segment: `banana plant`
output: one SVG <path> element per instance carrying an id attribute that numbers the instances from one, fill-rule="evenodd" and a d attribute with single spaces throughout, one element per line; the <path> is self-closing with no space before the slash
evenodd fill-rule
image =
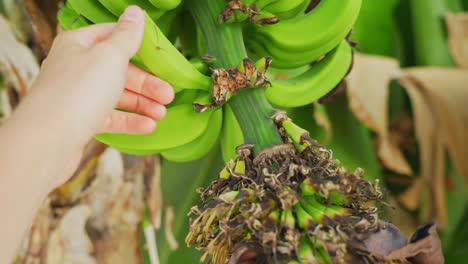
<path id="1" fill-rule="evenodd" d="M 214 263 L 333 263 L 365 262 L 372 259 L 371 253 L 360 250 L 372 234 L 387 234 L 389 252 L 406 244 L 406 240 L 398 229 L 379 219 L 377 205 L 383 197 L 377 181 L 371 182 L 363 178 L 363 169 L 347 172 L 333 156 L 333 152 L 311 138 L 315 131 L 308 131 L 294 122 L 288 114 L 298 108 L 307 106 L 328 95 L 341 86 L 352 65 L 354 43 L 348 38 L 360 11 L 362 0 L 325 0 L 321 1 L 299 0 L 112 0 L 68 0 L 59 14 L 59 21 L 65 29 L 73 29 L 95 23 L 115 22 L 127 6 L 137 4 L 146 11 L 145 31 L 141 47 L 131 62 L 169 82 L 177 92 L 174 102 L 169 106 L 166 118 L 159 123 L 156 131 L 147 135 L 103 134 L 95 136 L 98 140 L 125 153 L 137 155 L 159 154 L 167 160 L 178 162 L 187 162 L 202 158 L 220 142 L 222 155 L 226 166 L 219 172 L 219 177 L 202 191 L 201 204 L 190 209 L 190 229 L 186 239 L 187 246 L 196 245 L 202 252 L 202 261 L 209 260 Z M 286 80 L 272 78 L 268 71 L 271 67 L 278 70 L 304 69 Z M 335 117 L 337 127 L 346 127 Z M 330 114 L 346 113 L 341 109 Z"/>

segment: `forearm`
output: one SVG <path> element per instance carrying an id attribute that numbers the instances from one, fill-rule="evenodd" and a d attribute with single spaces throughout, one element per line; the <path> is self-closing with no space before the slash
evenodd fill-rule
<path id="1" fill-rule="evenodd" d="M 28 98 L 18 109 L 4 126 L 0 128 L 0 207 L 2 214 L 0 225 L 0 263 L 9 263 L 13 257 L 25 232 L 30 225 L 37 210 L 49 191 L 57 184 L 57 178 L 65 177 L 64 173 L 71 173 L 71 156 L 79 152 L 77 143 L 67 138 L 66 129 L 60 119 L 60 115 L 52 116 L 48 113 L 37 113 L 42 110 L 31 103 L 37 98 Z M 39 120 L 38 116 L 45 116 Z M 43 111 L 49 111 L 47 107 Z"/>

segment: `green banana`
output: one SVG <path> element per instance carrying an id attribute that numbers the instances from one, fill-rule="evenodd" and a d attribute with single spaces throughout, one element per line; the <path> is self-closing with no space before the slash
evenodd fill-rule
<path id="1" fill-rule="evenodd" d="M 215 111 L 211 109 L 201 113 L 196 113 L 193 108 L 192 104 L 181 104 L 168 109 L 166 117 L 158 123 L 158 128 L 150 134 L 144 135 L 110 134 L 100 134 L 96 136 L 96 139 L 117 149 L 127 151 L 133 150 L 138 151 L 151 151 L 145 153 L 158 153 L 162 151 L 181 146 L 191 142 L 202 135 L 208 127 L 210 118 Z"/>
<path id="2" fill-rule="evenodd" d="M 71 30 L 91 25 L 93 23 L 75 11 L 69 4 L 65 4 L 59 12 L 58 16 L 58 20 L 61 26 L 66 30 Z M 130 62 L 146 71 L 148 71 L 144 65 L 142 63 L 137 57 L 133 57 Z"/>
<path id="3" fill-rule="evenodd" d="M 304 15 L 307 8 L 309 6 L 310 0 L 304 0 L 301 5 L 300 5 L 295 8 L 288 11 L 274 14 L 280 19 L 289 19 L 300 15 Z"/>
<path id="4" fill-rule="evenodd" d="M 141 46 L 136 55 L 148 71 L 171 84 L 176 92 L 186 89 L 198 89 L 210 91 L 212 86 L 212 79 L 200 73 L 190 63 L 172 44 L 148 15 L 146 15 L 145 26 L 145 31 Z M 110 22 L 116 21 L 118 19 L 108 11 L 96 0 L 70 0 L 69 2 L 72 8 L 85 17 L 95 23 Z"/>
<path id="5" fill-rule="evenodd" d="M 112 13 L 116 16 L 120 16 L 129 5 L 137 5 L 147 12 L 151 18 L 155 20 L 162 16 L 164 14 L 165 10 L 159 10 L 149 3 L 150 2 L 139 0 L 98 0 L 100 3 Z"/>
<path id="6" fill-rule="evenodd" d="M 246 30 L 246 44 L 259 56 L 271 56 L 273 59 L 273 67 L 286 68 L 296 68 L 316 60 L 334 48 L 348 35 L 355 20 L 356 20 L 360 10 L 361 0 L 351 0 L 347 1 L 333 0 L 321 1 L 318 6 L 306 15 L 284 20 L 279 23 L 265 27 L 259 27 L 253 26 Z"/>
<path id="7" fill-rule="evenodd" d="M 281 0 L 264 7 L 264 9 L 272 13 L 276 16 L 281 19 L 287 19 L 295 16 L 306 9 L 310 1 L 308 0 Z"/>
<path id="8" fill-rule="evenodd" d="M 257 0 L 256 3 L 257 8 L 261 10 L 265 9 L 267 6 L 277 2 L 281 0 Z"/>
<path id="9" fill-rule="evenodd" d="M 205 61 L 197 57 L 195 57 L 190 59 L 190 63 L 196 68 L 197 68 L 198 71 L 203 74 L 208 74 L 210 69 L 208 63 Z"/>
<path id="10" fill-rule="evenodd" d="M 311 215 L 300 205 L 302 204 L 298 204 L 294 205 L 294 212 L 296 216 L 298 226 L 302 229 L 305 230 L 309 230 L 316 226 L 315 218 L 319 218 L 318 217 L 317 215 Z"/>
<path id="11" fill-rule="evenodd" d="M 288 19 L 301 15 L 305 14 L 305 12 L 310 3 L 310 0 L 303 0 L 302 3 L 295 8 L 284 12 L 278 12 L 274 14 L 280 19 Z"/>
<path id="12" fill-rule="evenodd" d="M 58 18 L 59 23 L 60 23 L 65 30 L 71 30 L 79 28 L 90 25 L 92 23 L 91 22 L 82 16 L 73 9 L 69 4 L 65 4 L 63 8 L 59 11 Z"/>
<path id="13" fill-rule="evenodd" d="M 290 120 L 284 120 L 281 125 L 285 130 L 289 137 L 295 144 L 302 145 L 303 143 L 303 137 L 308 137 L 310 132 L 306 130 L 294 123 Z"/>
<path id="14" fill-rule="evenodd" d="M 224 114 L 223 127 L 221 135 L 221 148 L 224 162 L 227 162 L 232 159 L 236 158 L 236 147 L 244 144 L 244 138 L 243 133 L 235 115 L 229 105 L 224 105 Z"/>
<path id="15" fill-rule="evenodd" d="M 315 257 L 313 248 L 311 244 L 307 239 L 303 238 L 304 239 L 301 239 L 299 247 L 298 258 L 300 262 L 301 263 L 316 264 L 321 263 L 319 259 Z"/>
<path id="16" fill-rule="evenodd" d="M 267 27 L 254 27 L 256 32 L 261 35 L 272 41 L 272 45 L 291 51 L 296 51 L 303 52 L 304 48 L 309 49 L 325 44 L 338 35 L 345 37 L 350 31 L 354 22 L 358 17 L 362 0 L 350 0 L 346 1 L 338 0 L 328 0 L 326 1 L 321 1 L 316 8 L 306 15 L 282 21 L 278 24 Z"/>
<path id="17" fill-rule="evenodd" d="M 210 119 L 209 124 L 206 130 L 200 137 L 189 143 L 182 146 L 170 149 L 170 150 L 164 151 L 160 154 L 166 159 L 177 162 L 187 162 L 199 159 L 206 155 L 212 148 L 216 143 L 220 134 L 223 122 L 223 114 L 221 109 L 217 109 L 212 115 Z"/>
<path id="18" fill-rule="evenodd" d="M 104 23 L 113 22 L 117 21 L 117 17 L 110 12 L 100 3 L 96 0 L 68 0 L 67 3 L 69 6 L 79 14 L 83 16 L 89 20 L 94 23 Z"/>
<path id="19" fill-rule="evenodd" d="M 341 82 L 348 72 L 352 63 L 352 49 L 346 41 L 342 41 L 340 45 L 327 55 L 320 61 L 314 64 L 310 69 L 296 77 L 286 80 L 270 80 L 272 86 L 267 88 L 265 95 L 270 102 L 276 105 L 284 107 L 297 107 L 307 105 L 317 100 L 325 95 L 336 87 Z"/>
<path id="20" fill-rule="evenodd" d="M 324 216 L 328 216 L 328 217 L 332 218 L 338 215 L 344 215 L 348 212 L 347 211 L 346 209 L 340 206 L 332 205 L 328 205 L 326 206 L 318 202 L 315 196 L 309 196 L 305 197 L 302 197 L 301 201 L 301 205 L 304 210 L 313 218 L 316 223 L 321 223 L 323 219 Z"/>
<path id="21" fill-rule="evenodd" d="M 296 222 L 296 220 L 295 220 L 292 208 L 288 208 L 290 209 L 286 209 L 281 215 L 281 220 L 280 218 L 281 225 L 284 229 L 289 230 L 294 230 Z M 309 224 L 308 222 L 306 225 Z"/>
<path id="22" fill-rule="evenodd" d="M 165 10 L 170 10 L 174 9 L 179 6 L 179 5 L 181 2 L 181 0 L 149 0 L 149 1 L 154 7 Z"/>
<path id="23" fill-rule="evenodd" d="M 148 69 L 152 73 L 171 84 L 176 92 L 177 92 L 183 89 L 199 89 L 209 91 L 211 91 L 212 85 L 212 79 L 209 77 L 202 74 L 194 67 L 190 63 L 172 44 L 159 29 L 157 25 L 152 20 L 148 19 L 146 21 L 145 32 L 140 49 L 137 53 L 137 55 Z"/>

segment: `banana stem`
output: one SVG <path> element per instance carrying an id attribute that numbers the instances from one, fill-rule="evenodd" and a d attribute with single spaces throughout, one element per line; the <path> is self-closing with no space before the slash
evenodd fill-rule
<path id="1" fill-rule="evenodd" d="M 241 25 L 236 23 L 230 24 L 218 24 L 218 16 L 226 6 L 225 0 L 192 0 L 188 2 L 188 7 L 195 20 L 202 30 L 205 40 L 208 54 L 216 58 L 213 64 L 214 67 L 221 68 L 226 68 L 237 66 L 247 55 L 243 38 Z M 271 118 L 275 110 L 267 100 L 264 94 L 264 90 L 260 88 L 258 89 L 248 89 L 240 92 L 233 96 L 229 103 L 238 121 L 243 132 L 246 143 L 255 145 L 253 150 L 255 154 L 267 147 L 283 143 L 276 126 Z"/>

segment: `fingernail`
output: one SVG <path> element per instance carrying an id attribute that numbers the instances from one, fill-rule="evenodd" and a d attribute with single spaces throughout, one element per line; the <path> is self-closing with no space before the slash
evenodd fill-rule
<path id="1" fill-rule="evenodd" d="M 127 8 L 124 13 L 120 16 L 119 21 L 120 22 L 128 22 L 139 23 L 143 23 L 145 18 L 144 11 L 143 13 L 142 9 L 137 6 L 132 5 L 132 6 L 127 7 Z"/>

